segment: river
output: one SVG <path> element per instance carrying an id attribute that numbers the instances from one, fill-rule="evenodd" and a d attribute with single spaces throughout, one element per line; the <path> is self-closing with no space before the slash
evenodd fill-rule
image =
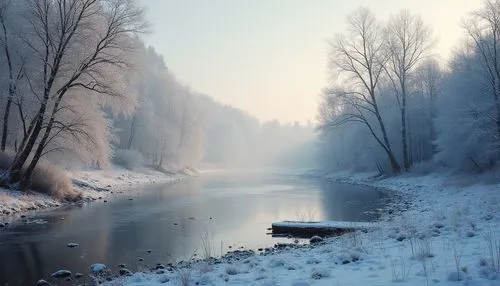
<path id="1" fill-rule="evenodd" d="M 122 263 L 132 270 L 144 269 L 159 262 L 166 263 L 188 259 L 201 254 L 203 239 L 211 241 L 214 255 L 241 248 L 256 250 L 273 245 L 278 242 L 291 242 L 286 238 L 274 238 L 266 233 L 272 222 L 284 220 L 320 220 L 371 221 L 377 219 L 379 210 L 385 206 L 387 194 L 366 187 L 332 183 L 321 180 L 274 173 L 228 173 L 198 176 L 175 184 L 143 187 L 128 195 L 112 197 L 107 203 L 102 200 L 77 207 L 66 207 L 29 216 L 28 221 L 39 219 L 46 222 L 41 224 L 27 224 L 20 221 L 0 230 L 0 285 L 35 285 L 37 280 L 50 278 L 50 274 L 60 269 L 87 274 L 89 266 L 94 263 L 103 263 L 114 270 Z M 78 243 L 78 247 L 72 248 L 66 247 L 69 242 Z"/>

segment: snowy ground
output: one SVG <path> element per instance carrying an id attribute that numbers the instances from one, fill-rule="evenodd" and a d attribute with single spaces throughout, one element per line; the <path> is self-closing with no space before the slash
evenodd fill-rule
<path id="1" fill-rule="evenodd" d="M 215 262 L 193 262 L 176 269 L 158 270 L 151 272 L 139 272 L 127 277 L 108 282 L 108 285 L 281 285 L 303 286 L 312 285 L 500 285 L 500 185 L 468 185 L 466 178 L 460 177 L 431 175 L 417 177 L 405 176 L 380 180 L 369 179 L 369 174 L 338 174 L 330 176 L 330 179 L 342 182 L 392 189 L 407 198 L 407 204 L 402 204 L 406 210 L 385 214 L 377 229 L 366 233 L 352 233 L 329 239 L 319 244 L 270 252 L 237 259 L 220 259 Z"/>
<path id="2" fill-rule="evenodd" d="M 79 186 L 74 187 L 81 189 L 85 200 L 91 200 L 99 198 L 103 199 L 115 194 L 122 193 L 135 189 L 134 187 L 151 184 L 176 182 L 191 174 L 183 173 L 173 173 L 169 175 L 150 169 L 145 168 L 137 171 L 130 171 L 116 166 L 108 170 L 80 171 L 69 172 L 68 175 L 78 182 Z M 0 216 L 6 216 L 60 206 L 63 204 L 47 195 L 36 193 L 28 193 L 10 190 L 0 189 Z M 85 185 L 88 187 L 81 187 Z"/>

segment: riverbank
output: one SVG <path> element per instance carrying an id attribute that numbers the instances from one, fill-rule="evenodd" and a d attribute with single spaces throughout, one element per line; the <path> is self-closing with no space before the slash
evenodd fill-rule
<path id="1" fill-rule="evenodd" d="M 287 247 L 266 251 L 260 254 L 239 256 L 230 255 L 214 262 L 201 261 L 182 264 L 175 268 L 135 273 L 131 276 L 114 280 L 108 285 L 302 285 L 388 285 L 402 281 L 407 285 L 500 285 L 500 184 L 487 184 L 476 181 L 482 178 L 446 175 L 411 176 L 407 175 L 384 179 L 376 178 L 371 174 L 354 174 L 344 173 L 326 176 L 333 181 L 393 190 L 405 198 L 404 204 L 386 212 L 378 223 L 378 228 L 367 233 L 356 232 L 329 239 L 311 246 Z"/>
<path id="2" fill-rule="evenodd" d="M 114 195 L 132 192 L 138 187 L 146 185 L 172 183 L 183 179 L 194 174 L 190 171 L 160 172 L 149 168 L 143 168 L 135 171 L 131 171 L 114 165 L 111 169 L 103 170 L 79 171 L 67 172 L 68 176 L 72 178 L 74 187 L 78 190 L 82 192 L 82 199 L 78 203 L 88 202 L 99 199 L 106 199 Z M 48 209 L 74 203 L 75 202 L 62 202 L 47 195 L 34 192 L 23 192 L 4 189 L 0 189 L 0 217 L 6 217 L 24 213 Z"/>

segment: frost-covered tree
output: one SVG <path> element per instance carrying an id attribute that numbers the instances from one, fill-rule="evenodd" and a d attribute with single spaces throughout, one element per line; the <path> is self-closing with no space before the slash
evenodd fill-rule
<path id="1" fill-rule="evenodd" d="M 179 167 L 193 166 L 200 162 L 203 155 L 203 134 L 201 109 L 196 102 L 194 93 L 187 87 L 181 84 L 168 69 L 163 59 L 152 47 L 141 49 L 139 56 L 142 63 L 138 69 L 134 83 L 138 97 L 138 104 L 136 110 L 129 116 L 117 118 L 115 125 L 118 129 L 118 149 L 135 150 L 139 152 L 145 157 L 148 164 L 153 165 L 157 168 L 162 168 L 172 165 Z"/>
<path id="2" fill-rule="evenodd" d="M 489 170 L 497 166 L 500 159 L 500 1 L 494 0 L 486 0 L 481 8 L 472 12 L 464 22 L 464 26 L 468 36 L 463 48 L 455 53 L 454 57 L 450 64 L 450 74 L 445 87 L 445 91 L 439 106 L 436 126 L 439 133 L 436 141 L 439 152 L 436 159 L 457 170 L 468 171 L 474 170 L 479 171 Z"/>
<path id="3" fill-rule="evenodd" d="M 393 151 L 392 145 L 389 139 L 387 128 L 381 113 L 378 101 L 379 95 L 378 90 L 388 59 L 384 49 L 385 45 L 382 35 L 382 28 L 374 16 L 369 10 L 361 8 L 348 17 L 348 33 L 344 35 L 338 35 L 335 41 L 331 43 L 330 63 L 331 71 L 336 78 L 336 86 L 327 90 L 330 97 L 336 97 L 336 105 L 332 111 L 332 115 L 338 115 L 323 122 L 322 126 L 337 126 L 347 123 L 357 123 L 365 126 L 374 139 L 385 152 L 393 172 L 399 172 L 401 168 Z"/>
<path id="4" fill-rule="evenodd" d="M 407 116 L 411 82 L 414 78 L 418 67 L 429 51 L 431 46 L 431 35 L 430 28 L 425 26 L 421 18 L 412 15 L 407 11 L 404 10 L 390 18 L 385 30 L 387 55 L 388 59 L 385 69 L 388 77 L 392 84 L 400 111 L 401 123 L 401 142 L 402 148 L 403 166 L 406 171 L 411 167 L 411 157 L 409 149 L 408 130 L 407 126 L 408 122 Z"/>
<path id="5" fill-rule="evenodd" d="M 66 149 L 71 145 L 67 140 L 78 146 L 72 149 L 77 153 L 84 144 L 91 143 L 95 146 L 102 146 L 98 141 L 107 137 L 95 138 L 94 135 L 102 135 L 100 123 L 105 123 L 103 112 L 98 120 L 89 117 L 86 108 L 93 115 L 99 115 L 98 110 L 106 108 L 116 112 L 124 112 L 132 110 L 134 105 L 134 94 L 130 93 L 126 71 L 130 69 L 133 62 L 137 36 L 145 27 L 142 18 L 142 11 L 133 0 L 26 0 L 20 12 L 19 26 L 28 23 L 18 36 L 22 38 L 25 46 L 32 55 L 30 59 L 30 69 L 25 74 L 29 83 L 30 95 L 23 95 L 24 103 L 30 107 L 21 109 L 27 112 L 20 116 L 26 128 L 19 141 L 12 165 L 2 176 L 2 183 L 23 189 L 27 187 L 34 169 L 41 157 L 52 151 Z"/>

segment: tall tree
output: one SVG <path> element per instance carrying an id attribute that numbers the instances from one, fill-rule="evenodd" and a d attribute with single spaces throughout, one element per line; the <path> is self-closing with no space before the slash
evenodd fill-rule
<path id="1" fill-rule="evenodd" d="M 39 106 L 29 125 L 28 132 L 24 136 L 11 166 L 2 177 L 2 182 L 23 189 L 28 186 L 34 169 L 41 157 L 45 154 L 50 143 L 62 133 L 68 133 L 86 137 L 90 136 L 78 122 L 70 123 L 62 121 L 57 115 L 68 109 L 67 101 L 72 97 L 90 95 L 99 97 L 111 104 L 116 109 L 125 108 L 134 104 L 117 83 L 121 83 L 119 70 L 132 67 L 130 52 L 134 51 L 134 37 L 143 31 L 145 25 L 142 19 L 142 10 L 131 0 L 30 0 L 26 8 L 26 18 L 31 25 L 27 44 L 37 57 L 39 72 L 32 75 L 33 86 L 32 91 L 35 97 L 39 99 Z"/>
<path id="2" fill-rule="evenodd" d="M 11 27 L 8 26 L 13 22 L 8 19 L 13 13 L 11 9 L 11 0 L 0 0 L 0 46 L 4 55 L 5 60 L 7 64 L 8 82 L 8 86 L 7 99 L 3 113 L 3 118 L 2 133 L 0 145 L 0 150 L 5 152 L 7 142 L 9 127 L 9 121 L 11 108 L 17 89 L 17 84 L 24 74 L 24 65 L 23 61 L 15 61 L 12 51 L 13 39 L 15 36 Z"/>
<path id="3" fill-rule="evenodd" d="M 420 17 L 412 16 L 408 11 L 404 10 L 390 18 L 389 22 L 386 29 L 386 47 L 388 55 L 388 63 L 385 67 L 388 76 L 393 86 L 400 112 L 401 122 L 401 141 L 403 160 L 403 167 L 407 172 L 411 166 L 411 160 L 408 146 L 409 142 L 408 138 L 407 121 L 407 108 L 410 82 L 414 76 L 419 65 L 431 48 L 431 30 L 425 25 Z"/>
<path id="4" fill-rule="evenodd" d="M 373 14 L 365 8 L 361 8 L 348 17 L 348 32 L 347 37 L 339 34 L 335 42 L 331 43 L 330 65 L 334 74 L 342 85 L 327 91 L 341 98 L 343 103 L 348 106 L 348 113 L 344 113 L 333 124 L 338 125 L 348 122 L 356 122 L 364 125 L 376 141 L 385 152 L 390 163 L 393 172 L 400 172 L 401 168 L 393 152 L 384 121 L 378 103 L 378 87 L 388 59 L 384 49 L 383 30 Z M 370 117 L 376 117 L 376 126 L 371 122 Z"/>
<path id="5" fill-rule="evenodd" d="M 471 44 L 476 52 L 481 58 L 484 72 L 484 76 L 487 80 L 489 88 L 486 92 L 494 101 L 495 106 L 492 114 L 485 114 L 494 119 L 496 126 L 496 140 L 500 141 L 500 0 L 485 0 L 482 7 L 470 14 L 469 18 L 465 21 L 464 26 L 471 40 Z M 499 160 L 500 158 L 500 149 L 497 149 Z"/>

